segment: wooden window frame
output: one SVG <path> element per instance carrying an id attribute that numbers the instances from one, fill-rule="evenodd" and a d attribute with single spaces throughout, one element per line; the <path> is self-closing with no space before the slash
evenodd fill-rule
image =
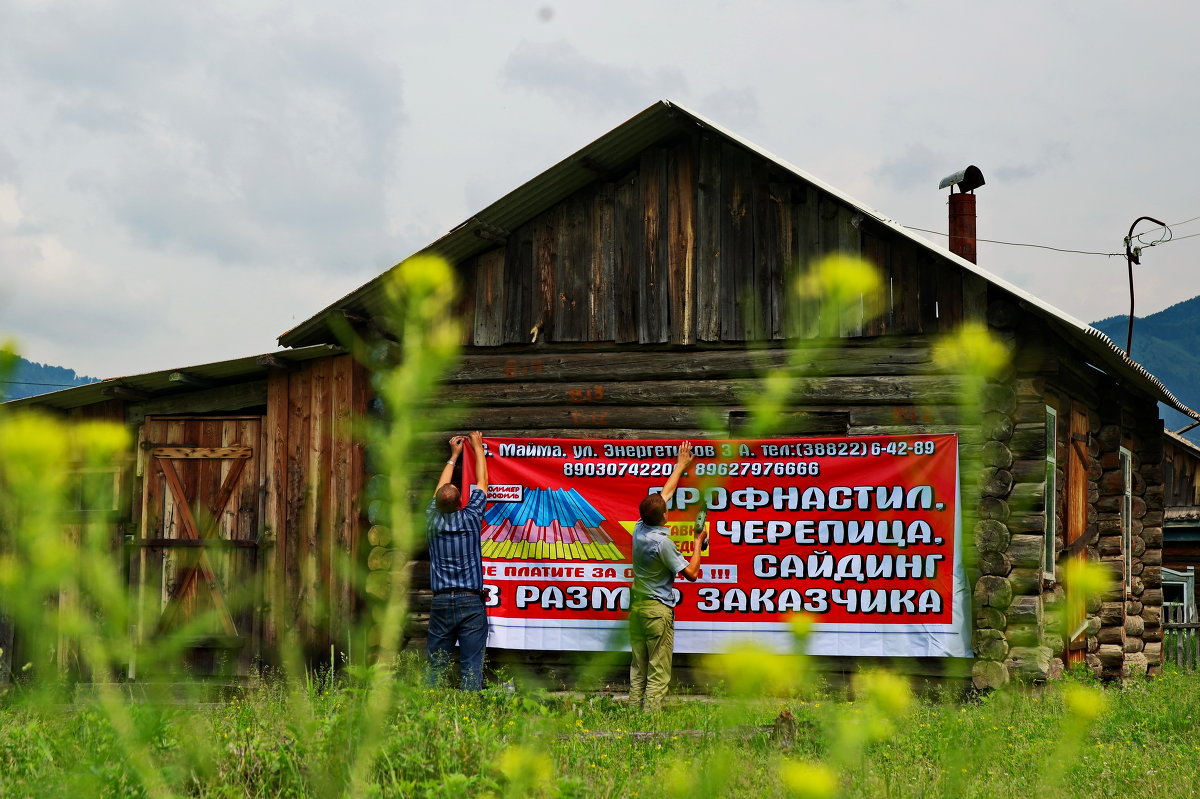
<path id="1" fill-rule="evenodd" d="M 68 478 L 70 485 L 69 507 L 65 508 L 65 516 L 68 521 L 81 522 L 114 515 L 121 510 L 122 491 L 124 487 L 125 469 L 124 465 L 94 467 L 74 466 L 69 469 Z M 86 481 L 94 475 L 110 475 L 112 480 L 111 507 L 82 507 L 87 498 Z"/>
<path id="2" fill-rule="evenodd" d="M 1122 477 L 1122 495 L 1120 505 L 1122 548 L 1122 566 L 1125 592 L 1127 597 L 1132 594 L 1132 451 L 1122 445 L 1119 449 L 1119 460 Z"/>
<path id="3" fill-rule="evenodd" d="M 1046 419 L 1046 464 L 1044 509 L 1045 513 L 1045 537 L 1043 563 L 1043 578 L 1052 581 L 1056 579 L 1056 541 L 1058 529 L 1057 520 L 1058 502 L 1057 469 L 1057 442 L 1058 410 L 1047 403 L 1045 407 Z"/>

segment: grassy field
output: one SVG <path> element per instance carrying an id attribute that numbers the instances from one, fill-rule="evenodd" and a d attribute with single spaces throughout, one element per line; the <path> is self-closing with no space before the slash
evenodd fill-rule
<path id="1" fill-rule="evenodd" d="M 910 697 L 890 676 L 874 688 L 860 685 L 856 699 L 834 695 L 765 699 L 676 699 L 660 716 L 646 718 L 607 696 L 563 697 L 495 687 L 477 695 L 424 688 L 401 676 L 396 684 L 396 702 L 363 793 L 381 796 L 446 797 L 473 796 L 654 797 L 658 796 L 1045 797 L 1190 796 L 1200 793 L 1198 719 L 1200 715 L 1200 682 L 1192 675 L 1170 673 L 1158 680 L 1102 689 L 1079 679 L 1042 688 L 1007 691 L 976 699 L 947 696 Z M 134 733 L 170 794 L 208 797 L 333 796 L 346 792 L 367 693 L 348 685 L 307 684 L 295 689 L 264 683 L 220 704 L 138 704 L 132 708 Z M 24 702 L 19 691 L 11 691 L 0 714 L 0 796 L 137 796 L 146 792 L 128 748 L 99 707 Z M 786 707 L 795 718 L 794 735 L 773 733 L 772 723 Z"/>

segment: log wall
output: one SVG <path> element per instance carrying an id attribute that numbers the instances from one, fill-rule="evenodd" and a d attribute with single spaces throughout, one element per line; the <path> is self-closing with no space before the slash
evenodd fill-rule
<path id="1" fill-rule="evenodd" d="M 1014 676 L 1035 681 L 1056 676 L 1068 661 L 1076 660 L 1103 678 L 1114 679 L 1155 672 L 1161 668 L 1161 575 L 1163 507 L 1162 428 L 1153 400 L 1121 390 L 1113 380 L 1087 364 L 1087 356 L 1071 348 L 1046 322 L 1021 314 L 1001 300 L 988 311 L 992 329 L 1012 342 L 1018 354 L 1012 377 L 989 388 L 983 407 L 995 422 L 985 426 L 984 477 L 974 530 L 978 572 L 975 595 L 975 684 L 982 688 L 996 687 Z M 1086 626 L 1074 649 L 1068 639 L 1082 620 L 1066 618 L 1062 572 L 1068 558 L 1082 557 L 1104 564 L 1112 578 L 1112 590 L 1087 606 Z M 1131 452 L 1132 486 L 1129 585 L 1127 590 L 1121 511 L 1125 493 L 1119 451 L 1123 446 Z M 1047 504 L 1047 441 L 1053 441 L 1056 462 L 1054 503 Z M 1047 507 L 1054 507 L 1054 570 L 1046 569 Z M 1047 405 L 1057 410 L 1057 429 L 1046 431 Z"/>
<path id="2" fill-rule="evenodd" d="M 748 349 L 743 346 L 695 345 L 689 348 L 542 344 L 536 347 L 469 348 L 446 381 L 445 403 L 463 403 L 458 418 L 459 430 L 482 429 L 487 436 L 510 437 L 624 439 L 736 437 L 746 423 L 762 378 L 769 371 L 781 369 L 795 377 L 794 406 L 779 417 L 771 436 L 838 436 L 931 433 L 959 433 L 962 451 L 979 456 L 982 424 L 973 408 L 963 406 L 962 379 L 940 373 L 934 363 L 933 336 L 916 335 L 794 342 L 791 348 Z M 431 599 L 426 555 L 417 553 L 412 573 L 409 645 L 422 652 Z M 576 652 L 496 652 L 489 656 L 514 668 L 535 667 L 569 685 Z M 419 501 L 429 501 L 444 457 L 447 434 L 437 437 Z M 946 663 L 907 664 L 924 673 L 943 673 Z M 692 678 L 686 668 L 694 659 L 677 655 L 683 681 Z M 387 531 L 373 526 L 371 534 L 386 542 Z"/>

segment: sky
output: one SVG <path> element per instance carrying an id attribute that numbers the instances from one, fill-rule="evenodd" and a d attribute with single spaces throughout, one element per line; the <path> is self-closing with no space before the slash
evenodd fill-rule
<path id="1" fill-rule="evenodd" d="M 1170 222 L 1175 240 L 1145 251 L 1135 274 L 1139 317 L 1200 294 L 1200 226 L 1197 149 L 1200 5 L 1194 2 L 1090 3 L 830 0 L 485 2 L 162 2 L 158 0 L 0 0 L 0 339 L 11 337 L 24 357 L 98 377 L 128 375 L 274 351 L 276 337 L 435 239 L 487 205 L 661 98 L 685 105 L 904 225 L 946 232 L 946 198 L 939 179 L 973 163 L 988 181 L 978 192 L 979 238 L 1105 253 L 1123 252 L 1122 239 L 1137 216 Z M 1086 322 L 1129 312 L 1125 259 L 979 243 L 979 265 Z"/>

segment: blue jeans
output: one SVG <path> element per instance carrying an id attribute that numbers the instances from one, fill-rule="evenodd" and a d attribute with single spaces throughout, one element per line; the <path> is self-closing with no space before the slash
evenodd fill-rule
<path id="1" fill-rule="evenodd" d="M 460 650 L 461 689 L 479 691 L 482 687 L 484 653 L 488 632 L 487 612 L 482 597 L 474 593 L 434 594 L 428 629 L 428 651 L 430 663 L 429 680 L 431 685 L 435 684 L 447 670 L 457 642 Z"/>

